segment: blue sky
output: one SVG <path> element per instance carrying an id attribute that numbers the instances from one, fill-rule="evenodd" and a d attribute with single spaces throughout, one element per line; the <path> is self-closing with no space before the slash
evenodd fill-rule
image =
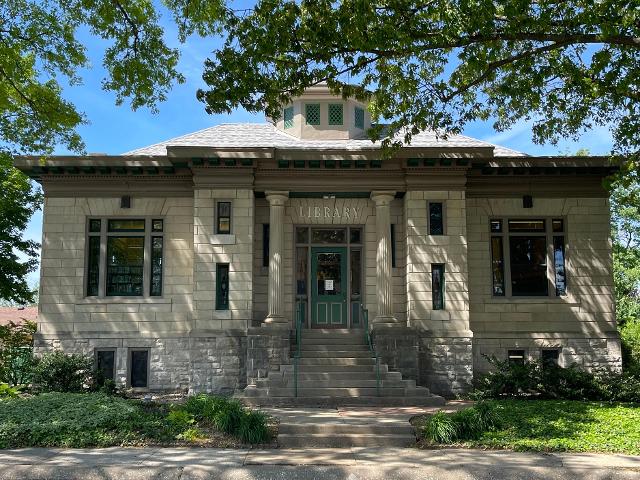
<path id="1" fill-rule="evenodd" d="M 208 115 L 204 110 L 204 105 L 196 100 L 195 95 L 198 88 L 206 86 L 202 80 L 203 62 L 220 43 L 219 39 L 192 38 L 179 47 L 182 53 L 179 69 L 186 77 L 186 83 L 174 87 L 168 100 L 159 106 L 159 113 L 154 114 L 144 108 L 134 112 L 126 104 L 119 107 L 115 106 L 115 95 L 101 90 L 101 81 L 105 74 L 100 65 L 105 43 L 81 31 L 81 38 L 87 47 L 89 56 L 93 63 L 92 67 L 81 72 L 84 84 L 65 88 L 65 97 L 76 105 L 86 116 L 89 123 L 78 129 L 89 153 L 119 154 L 135 148 L 155 143 L 170 138 L 222 123 L 237 122 L 264 122 L 264 115 L 254 115 L 242 110 L 236 111 L 229 115 Z M 551 155 L 572 153 L 581 148 L 587 148 L 593 154 L 608 154 L 612 149 L 611 135 L 607 129 L 598 129 L 587 133 L 577 142 L 565 141 L 556 146 L 550 145 L 536 145 L 532 143 L 531 125 L 525 122 L 518 123 L 511 130 L 504 132 L 494 132 L 489 121 L 470 124 L 464 133 L 469 136 L 535 155 Z M 25 236 L 40 242 L 42 218 L 40 211 L 31 220 Z M 176 29 L 165 15 L 163 23 L 167 40 L 171 45 L 178 46 Z M 38 271 L 28 277 L 31 285 L 38 281 Z M 69 153 L 63 148 L 57 148 L 56 155 Z"/>

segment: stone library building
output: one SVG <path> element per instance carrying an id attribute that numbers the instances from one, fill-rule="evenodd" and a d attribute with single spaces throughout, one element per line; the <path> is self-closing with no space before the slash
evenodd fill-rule
<path id="1" fill-rule="evenodd" d="M 118 385 L 142 391 L 210 392 L 232 394 L 256 405 L 321 403 L 411 405 L 437 404 L 468 389 L 474 375 L 490 368 L 490 357 L 510 362 L 539 361 L 590 368 L 621 369 L 620 343 L 615 323 L 608 194 L 602 180 L 614 171 L 605 157 L 537 157 L 461 135 L 440 136 L 425 130 L 390 155 L 365 135 L 372 122 L 365 103 L 332 95 L 324 85 L 311 88 L 284 108 L 280 118 L 266 123 L 222 124 L 118 155 L 19 157 L 14 165 L 41 184 L 45 194 L 38 325 L 34 348 L 39 352 L 56 349 L 93 356 L 99 368 Z"/>

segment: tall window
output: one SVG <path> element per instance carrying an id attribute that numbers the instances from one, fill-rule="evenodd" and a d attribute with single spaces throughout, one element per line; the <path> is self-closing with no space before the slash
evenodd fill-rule
<path id="1" fill-rule="evenodd" d="M 116 349 L 100 349 L 95 351 L 95 363 L 96 369 L 101 375 L 101 380 L 115 380 L 115 367 Z"/>
<path id="2" fill-rule="evenodd" d="M 216 310 L 229 310 L 229 264 L 218 263 L 216 266 Z"/>
<path id="3" fill-rule="evenodd" d="M 429 235 L 444 235 L 444 207 L 442 202 L 429 202 L 428 205 L 429 215 L 428 219 L 429 227 Z"/>
<path id="4" fill-rule="evenodd" d="M 445 264 L 432 264 L 431 268 L 432 280 L 432 306 L 433 310 L 445 310 L 445 305 L 444 293 L 445 289 Z"/>
<path id="5" fill-rule="evenodd" d="M 231 234 L 231 202 L 227 201 L 218 201 L 216 209 L 216 234 Z"/>
<path id="6" fill-rule="evenodd" d="M 263 224 L 262 235 L 262 263 L 263 267 L 269 267 L 269 260 L 270 244 L 269 246 L 270 238 L 270 224 Z"/>
<path id="7" fill-rule="evenodd" d="M 148 388 L 149 364 L 149 349 L 131 349 L 129 353 L 129 383 L 132 388 Z"/>
<path id="8" fill-rule="evenodd" d="M 163 249 L 163 219 L 128 218 L 102 219 L 92 218 L 88 220 L 86 267 L 86 296 L 162 296 Z"/>
<path id="9" fill-rule="evenodd" d="M 284 109 L 284 128 L 287 129 L 292 128 L 294 125 L 294 112 L 293 107 L 288 107 Z"/>
<path id="10" fill-rule="evenodd" d="M 565 223 L 563 219 L 490 219 L 491 243 L 492 292 L 494 296 L 561 296 L 566 294 L 565 251 Z"/>
<path id="11" fill-rule="evenodd" d="M 391 224 L 390 227 L 391 255 L 392 265 L 393 266 L 391 267 L 396 268 L 397 264 L 396 257 L 396 248 L 397 250 L 396 241 L 395 228 L 395 224 Z"/>
<path id="12" fill-rule="evenodd" d="M 354 107 L 354 121 L 355 127 L 360 129 L 364 129 L 364 109 L 363 109 L 359 107 Z"/>

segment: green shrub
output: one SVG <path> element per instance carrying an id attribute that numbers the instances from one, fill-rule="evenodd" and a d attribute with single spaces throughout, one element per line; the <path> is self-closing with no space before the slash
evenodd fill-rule
<path id="1" fill-rule="evenodd" d="M 452 417 L 452 416 L 443 412 L 437 412 L 428 419 L 423 430 L 423 436 L 434 443 L 451 444 L 457 439 L 457 426 Z"/>
<path id="2" fill-rule="evenodd" d="M 223 397 L 204 394 L 199 394 L 188 398 L 184 406 L 186 411 L 190 412 L 196 418 L 199 420 L 206 420 L 213 423 L 217 412 L 229 401 Z"/>
<path id="3" fill-rule="evenodd" d="M 230 400 L 221 405 L 215 414 L 213 421 L 216 428 L 221 431 L 230 434 L 235 434 L 238 432 L 241 420 L 244 413 L 244 408 L 238 401 Z"/>
<path id="4" fill-rule="evenodd" d="M 507 397 L 526 395 L 530 394 L 536 390 L 538 386 L 538 379 L 540 375 L 540 366 L 533 362 L 524 362 L 524 364 L 511 364 L 507 361 L 503 361 L 499 360 L 495 357 L 485 357 L 492 366 L 492 370 L 487 373 L 478 375 L 474 379 L 474 389 L 472 393 L 472 398 L 477 399 Z"/>
<path id="5" fill-rule="evenodd" d="M 582 369 L 575 365 L 564 368 L 554 365 L 548 365 L 543 369 L 539 369 L 539 374 L 537 391 L 542 398 L 574 400 L 593 400 L 604 399 L 600 393 L 598 386 L 597 378 L 593 374 Z"/>
<path id="6" fill-rule="evenodd" d="M 255 444 L 263 443 L 269 440 L 270 434 L 267 425 L 267 421 L 268 417 L 263 412 L 255 411 L 245 411 L 241 417 L 238 429 L 238 436 L 244 443 Z"/>
<path id="7" fill-rule="evenodd" d="M 176 431 L 181 432 L 192 426 L 195 422 L 194 416 L 190 413 L 183 409 L 172 409 L 167 416 L 167 420 Z"/>
<path id="8" fill-rule="evenodd" d="M 24 322 L 10 322 L 5 325 L 0 325 L 0 382 L 9 384 L 13 386 L 27 384 L 31 381 L 33 367 L 35 363 L 35 359 L 33 355 L 32 340 L 33 335 L 36 331 L 36 322 L 26 321 Z"/>
<path id="9" fill-rule="evenodd" d="M 449 414 L 442 412 L 438 412 L 428 419 L 423 429 L 423 436 L 434 443 L 451 444 L 459 441 L 479 439 L 485 432 L 494 431 L 501 427 L 501 422 L 494 405 L 487 402 L 478 402 L 475 406 L 457 411 L 457 412 Z"/>
<path id="10" fill-rule="evenodd" d="M 640 373 L 632 370 L 621 373 L 606 371 L 592 373 L 582 369 L 575 365 L 565 368 L 553 365 L 543 366 L 536 362 L 527 362 L 523 365 L 510 365 L 506 362 L 490 357 L 488 359 L 493 368 L 490 372 L 479 376 L 474 382 L 474 388 L 469 397 L 476 399 L 494 399 L 514 397 L 532 397 L 544 399 L 610 401 L 640 402 Z"/>
<path id="11" fill-rule="evenodd" d="M 73 392 L 78 393 L 86 391 L 92 388 L 94 384 L 93 371 L 93 358 L 75 354 L 66 354 L 60 351 L 53 352 L 44 354 L 37 362 L 33 370 L 33 385 L 35 390 L 39 392 Z"/>
<path id="12" fill-rule="evenodd" d="M 19 390 L 15 387 L 11 387 L 9 384 L 5 383 L 0 383 L 0 398 L 3 397 L 17 397 L 19 393 Z"/>

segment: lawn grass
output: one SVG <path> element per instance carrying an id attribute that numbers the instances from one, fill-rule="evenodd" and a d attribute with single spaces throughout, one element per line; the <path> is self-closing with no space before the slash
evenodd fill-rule
<path id="1" fill-rule="evenodd" d="M 518 451 L 560 451 L 640 454 L 640 404 L 594 402 L 541 400 L 501 400 L 489 402 L 497 411 L 502 423 L 500 428 L 493 432 L 487 431 L 482 434 L 479 439 L 466 441 L 458 445 L 471 448 L 483 448 L 510 449 Z M 420 445 L 427 448 L 434 446 L 423 440 Z M 425 417 L 415 422 L 419 425 L 424 423 Z"/>
<path id="2" fill-rule="evenodd" d="M 175 446 L 238 447 L 242 444 L 236 437 L 220 432 L 212 423 L 205 420 L 177 422 L 170 406 L 166 404 L 150 403 L 97 393 L 44 393 L 36 396 L 0 399 L 0 448 L 43 447 L 70 447 L 74 448 L 120 446 L 145 446 L 152 445 Z"/>

